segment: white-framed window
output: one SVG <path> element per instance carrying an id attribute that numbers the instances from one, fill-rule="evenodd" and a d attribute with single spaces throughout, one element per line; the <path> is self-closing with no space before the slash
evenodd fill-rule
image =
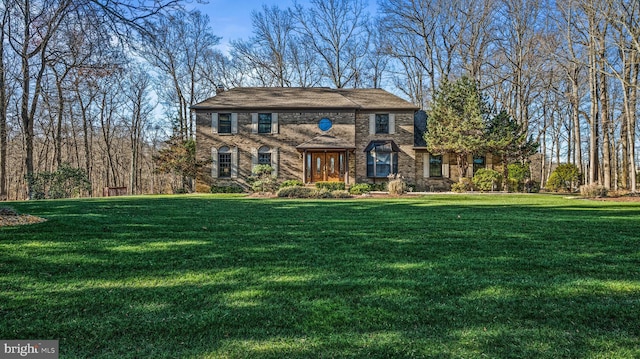
<path id="1" fill-rule="evenodd" d="M 369 131 L 371 135 L 382 134 L 395 134 L 395 114 L 389 113 L 379 113 L 375 114 L 369 114 Z"/>
<path id="2" fill-rule="evenodd" d="M 267 165 L 271 166 L 272 164 L 272 155 L 271 150 L 268 146 L 263 146 L 258 149 L 258 154 L 257 163 L 260 165 Z"/>
<path id="3" fill-rule="evenodd" d="M 252 150 L 252 169 L 257 165 L 270 165 L 273 169 L 273 175 L 277 176 L 279 157 L 279 149 L 277 148 L 266 146 L 262 146 L 259 148 Z"/>
<path id="4" fill-rule="evenodd" d="M 397 145 L 392 141 L 371 141 L 365 150 L 367 157 L 367 177 L 372 178 L 387 178 L 389 175 L 398 173 L 398 154 L 400 151 Z"/>
<path id="5" fill-rule="evenodd" d="M 236 147 L 223 146 L 217 149 L 213 147 L 212 152 L 212 178 L 237 178 L 238 168 L 238 148 Z"/>
<path id="6" fill-rule="evenodd" d="M 485 168 L 486 168 L 486 157 L 482 155 L 474 155 L 473 158 L 473 174 L 474 176 L 478 169 Z"/>
<path id="7" fill-rule="evenodd" d="M 238 131 L 238 113 L 212 113 L 212 132 L 215 134 L 236 134 Z"/>
<path id="8" fill-rule="evenodd" d="M 279 128 L 278 113 L 251 113 L 252 121 L 252 133 L 257 134 L 275 134 L 279 133 Z"/>
<path id="9" fill-rule="evenodd" d="M 443 177 L 443 155 L 424 154 L 424 177 Z"/>

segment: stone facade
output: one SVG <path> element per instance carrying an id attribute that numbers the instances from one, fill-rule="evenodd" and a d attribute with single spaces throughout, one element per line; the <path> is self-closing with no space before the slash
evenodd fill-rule
<path id="1" fill-rule="evenodd" d="M 398 172 L 410 183 L 415 183 L 415 155 L 413 149 L 413 112 L 395 112 L 395 134 L 369 134 L 370 115 L 381 112 L 367 112 L 359 113 L 355 111 L 323 112 L 304 112 L 278 111 L 278 133 L 259 134 L 252 132 L 252 114 L 247 112 L 237 112 L 237 134 L 214 134 L 212 127 L 212 112 L 197 112 L 196 114 L 197 131 L 196 136 L 198 160 L 207 163 L 201 169 L 197 180 L 202 186 L 238 184 L 248 187 L 246 179 L 250 176 L 253 163 L 252 152 L 266 145 L 278 153 L 276 166 L 278 180 L 303 180 L 303 154 L 295 147 L 325 133 L 318 127 L 318 121 L 324 117 L 332 120 L 333 126 L 326 134 L 339 138 L 354 144 L 356 150 L 349 150 L 349 181 L 348 185 L 356 183 L 379 183 L 388 180 L 367 178 L 367 159 L 364 149 L 372 140 L 392 140 L 402 149 L 398 156 Z M 212 149 L 218 149 L 225 146 L 238 149 L 237 168 L 237 176 L 226 179 L 212 178 Z M 267 111 L 255 110 L 262 114 Z"/>
<path id="2" fill-rule="evenodd" d="M 318 88 L 238 88 L 218 95 L 192 107 L 196 117 L 197 160 L 204 162 L 197 179 L 197 188 L 206 190 L 211 186 L 225 186 L 233 184 L 248 188 L 253 167 L 258 164 L 258 158 L 264 159 L 265 150 L 270 154 L 270 162 L 279 181 L 298 180 L 308 184 L 322 180 L 343 181 L 348 186 L 358 183 L 386 183 L 389 179 L 377 172 L 378 178 L 372 176 L 370 171 L 380 167 L 396 175 L 402 176 L 415 191 L 442 191 L 451 189 L 451 184 L 459 178 L 454 156 L 442 155 L 442 169 L 434 174 L 429 171 L 430 156 L 421 140 L 422 128 L 416 124 L 421 121 L 424 128 L 425 116 L 417 122 L 417 107 L 380 89 L 354 89 L 350 90 Z M 271 114 L 272 124 L 270 133 L 258 133 L 257 114 Z M 220 175 L 219 153 L 230 153 L 232 168 L 224 177 Z M 376 114 L 388 117 L 388 130 L 376 134 Z M 232 118 L 231 130 L 217 131 L 218 118 Z M 371 158 L 382 159 L 390 148 L 393 153 L 392 167 L 382 160 L 371 162 Z M 321 119 L 330 119 L 331 129 L 323 130 L 319 124 Z M 491 158 L 487 154 L 485 167 L 494 168 Z M 383 155 L 376 154 L 372 148 L 378 149 Z M 230 166 L 225 162 L 225 172 Z"/>

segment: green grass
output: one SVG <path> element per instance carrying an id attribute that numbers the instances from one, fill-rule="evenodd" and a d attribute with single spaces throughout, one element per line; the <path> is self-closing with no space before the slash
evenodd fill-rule
<path id="1" fill-rule="evenodd" d="M 640 358 L 640 204 L 599 202 L 540 195 L 441 195 L 407 199 L 314 200 L 251 199 L 235 196 L 206 195 L 47 201 L 10 203 L 20 212 L 46 217 L 48 222 L 28 226 L 0 228 L 0 339 L 59 339 L 61 358 L 479 358 Z"/>

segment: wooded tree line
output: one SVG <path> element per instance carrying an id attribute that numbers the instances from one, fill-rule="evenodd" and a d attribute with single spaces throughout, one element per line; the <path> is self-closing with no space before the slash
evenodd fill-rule
<path id="1" fill-rule="evenodd" d="M 543 182 L 555 163 L 573 163 L 582 169 L 584 183 L 600 183 L 608 188 L 634 189 L 636 185 L 636 145 L 638 120 L 638 77 L 640 73 L 640 2 L 633 0 L 379 0 L 376 13 L 370 13 L 364 0 L 311 0 L 306 3 L 293 2 L 290 7 L 266 6 L 252 13 L 252 37 L 231 42 L 228 52 L 222 52 L 213 25 L 205 14 L 181 8 L 181 0 L 107 2 L 99 0 L 0 0 L 0 198 L 19 199 L 29 197 L 28 174 L 54 170 L 65 164 L 85 170 L 92 185 L 88 195 L 100 195 L 102 187 L 127 186 L 130 193 L 156 193 L 179 189 L 186 184 L 182 157 L 159 152 L 169 137 L 174 147 L 191 148 L 196 126 L 188 107 L 214 94 L 217 86 L 281 86 L 380 87 L 399 94 L 428 111 L 442 82 L 467 77 L 476 81 L 495 113 L 506 112 L 540 143 Z M 158 165 L 153 157 L 176 162 L 175 166 Z"/>

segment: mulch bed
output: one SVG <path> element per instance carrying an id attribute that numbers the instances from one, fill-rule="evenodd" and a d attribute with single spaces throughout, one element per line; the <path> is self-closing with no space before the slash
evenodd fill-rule
<path id="1" fill-rule="evenodd" d="M 46 219 L 30 215 L 0 215 L 0 227 L 5 226 L 14 226 L 31 224 L 44 222 Z"/>

